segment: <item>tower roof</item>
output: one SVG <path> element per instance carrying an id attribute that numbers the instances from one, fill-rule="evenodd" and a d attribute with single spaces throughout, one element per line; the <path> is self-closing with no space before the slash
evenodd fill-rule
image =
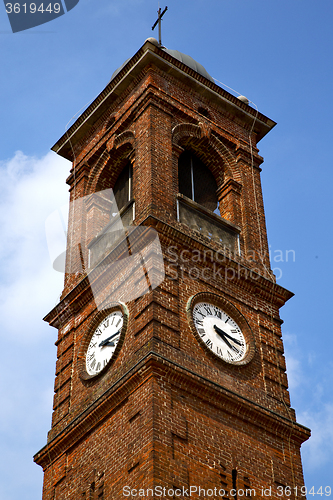
<path id="1" fill-rule="evenodd" d="M 154 65 L 167 74 L 172 76 L 184 84 L 189 86 L 214 104 L 230 113 L 242 123 L 253 126 L 253 130 L 257 135 L 257 143 L 277 124 L 247 104 L 214 83 L 213 79 L 207 72 L 204 67 L 191 57 L 176 50 L 171 50 L 161 47 L 155 38 L 148 38 L 140 49 L 136 53 L 114 72 L 108 84 L 83 113 L 79 117 L 69 129 L 57 142 L 51 149 L 57 153 L 73 162 L 73 146 L 85 136 L 96 122 L 105 112 L 126 90 L 129 86 L 140 74 L 143 69 L 149 65 Z"/>
<path id="2" fill-rule="evenodd" d="M 195 71 L 202 76 L 211 81 L 215 83 L 213 78 L 211 76 L 206 70 L 203 66 L 190 56 L 179 51 L 175 50 L 168 49 L 164 47 L 159 47 L 173 57 Z M 130 57 L 118 68 L 114 72 L 111 77 L 111 81 L 122 69 L 130 60 Z M 160 46 L 155 38 L 151 37 L 146 40 L 156 46 Z"/>

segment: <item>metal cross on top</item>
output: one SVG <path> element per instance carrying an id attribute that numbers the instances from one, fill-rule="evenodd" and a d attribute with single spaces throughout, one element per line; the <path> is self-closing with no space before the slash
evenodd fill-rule
<path id="1" fill-rule="evenodd" d="M 162 46 L 161 35 L 161 21 L 163 16 L 168 9 L 167 5 L 161 14 L 161 8 L 158 9 L 158 18 L 152 27 L 152 29 L 153 31 L 157 24 L 159 25 L 159 46 Z"/>

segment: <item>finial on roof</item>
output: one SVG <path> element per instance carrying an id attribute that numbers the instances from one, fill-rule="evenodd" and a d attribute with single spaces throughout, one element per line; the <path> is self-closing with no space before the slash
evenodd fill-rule
<path id="1" fill-rule="evenodd" d="M 147 42 L 147 41 L 151 43 L 156 46 L 159 46 L 159 44 L 157 40 L 153 37 L 150 37 L 146 39 L 145 42 Z"/>
<path id="2" fill-rule="evenodd" d="M 241 95 L 237 97 L 240 101 L 248 105 L 249 105 L 249 99 L 245 96 Z"/>

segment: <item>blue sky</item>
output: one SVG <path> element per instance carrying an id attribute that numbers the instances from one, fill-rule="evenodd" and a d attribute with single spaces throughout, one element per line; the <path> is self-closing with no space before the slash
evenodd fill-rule
<path id="1" fill-rule="evenodd" d="M 262 180 L 272 264 L 279 278 L 278 283 L 294 292 L 295 296 L 281 310 L 291 399 L 299 422 L 312 429 L 312 438 L 301 447 L 306 487 L 333 486 L 333 368 L 331 259 L 332 237 L 332 146 L 333 5 L 327 0 L 167 0 L 168 10 L 163 21 L 163 42 L 167 47 L 189 54 L 201 63 L 214 78 L 249 98 L 259 110 L 279 124 L 259 143 L 260 153 L 264 158 Z M 71 119 L 105 87 L 115 69 L 136 52 L 151 33 L 158 6 L 156 0 L 81 0 L 73 10 L 56 20 L 25 32 L 12 34 L 4 7 L 0 4 L 0 131 L 0 223 L 1 227 L 0 268 L 1 361 L 0 366 L 0 423 L 1 441 L 0 500 L 31 500 L 41 498 L 42 470 L 32 462 L 32 457 L 45 443 L 50 426 L 56 353 L 56 332 L 40 319 L 57 303 L 62 287 L 62 276 L 51 270 L 44 232 L 44 222 L 48 215 L 67 200 L 66 178 L 71 165 L 49 150 L 64 132 Z"/>

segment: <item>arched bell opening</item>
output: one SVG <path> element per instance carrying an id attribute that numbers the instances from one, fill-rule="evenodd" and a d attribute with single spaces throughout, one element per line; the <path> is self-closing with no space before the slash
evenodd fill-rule
<path id="1" fill-rule="evenodd" d="M 115 217 L 119 214 L 123 216 L 124 212 L 133 201 L 133 168 L 132 164 L 129 160 L 123 168 L 116 181 L 113 188 L 113 196 L 114 198 L 110 213 L 110 221 Z"/>
<path id="2" fill-rule="evenodd" d="M 204 161 L 191 150 L 187 149 L 181 153 L 178 159 L 178 184 L 177 207 L 177 220 L 186 225 L 191 229 L 226 247 L 233 253 L 240 254 L 239 239 L 240 228 L 222 217 L 220 208 L 219 197 L 220 185 L 223 178 L 223 172 L 219 171 L 219 185 L 212 172 L 204 162 Z"/>
<path id="3" fill-rule="evenodd" d="M 178 177 L 179 193 L 183 195 L 206 208 L 206 209 L 219 214 L 218 209 L 217 184 L 213 175 L 206 165 L 191 151 L 184 151 L 180 156 L 178 162 Z"/>
<path id="4" fill-rule="evenodd" d="M 126 228 L 133 223 L 135 216 L 135 206 L 133 196 L 133 163 L 129 158 L 124 157 L 114 162 L 110 159 L 101 172 L 95 187 L 95 192 L 89 195 L 87 205 L 87 220 L 89 259 L 89 267 L 94 267 L 113 247 L 119 240 L 125 236 Z"/>

